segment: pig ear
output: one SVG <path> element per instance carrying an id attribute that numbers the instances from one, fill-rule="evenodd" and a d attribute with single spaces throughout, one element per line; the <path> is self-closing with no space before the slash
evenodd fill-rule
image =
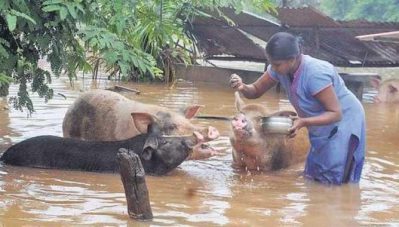
<path id="1" fill-rule="evenodd" d="M 245 104 L 241 98 L 239 93 L 237 90 L 235 93 L 235 103 L 236 109 L 240 112 L 242 108 Z"/>
<path id="2" fill-rule="evenodd" d="M 391 84 L 387 87 L 389 87 L 389 91 L 390 93 L 394 93 L 398 92 L 398 87 L 395 87 L 395 86 Z"/>
<path id="3" fill-rule="evenodd" d="M 145 142 L 143 149 L 142 156 L 143 159 L 148 161 L 149 160 L 151 159 L 152 155 L 152 154 L 158 147 L 158 140 L 157 138 L 153 136 L 149 136 Z"/>
<path id="4" fill-rule="evenodd" d="M 371 86 L 376 89 L 378 89 L 380 85 L 381 81 L 380 79 L 376 78 L 372 78 L 370 81 Z"/>
<path id="5" fill-rule="evenodd" d="M 148 113 L 144 113 L 138 112 L 140 113 L 131 113 L 133 120 L 135 126 L 140 133 L 147 133 L 150 124 L 151 124 L 155 123 L 157 119 L 156 118 L 155 116 Z"/>
<path id="6" fill-rule="evenodd" d="M 190 119 L 192 119 L 199 111 L 199 109 L 203 106 L 199 105 L 193 105 L 186 107 L 183 111 L 183 115 L 184 113 L 185 118 Z"/>

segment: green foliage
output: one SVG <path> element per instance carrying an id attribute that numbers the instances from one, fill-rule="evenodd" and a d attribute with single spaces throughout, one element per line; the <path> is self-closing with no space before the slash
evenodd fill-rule
<path id="1" fill-rule="evenodd" d="M 246 1 L 230 0 L 218 1 L 212 0 L 198 1 L 176 0 L 143 0 L 127 2 L 123 0 L 116 0 L 111 3 L 105 0 L 100 0 L 95 8 L 100 14 L 92 15 L 90 22 L 86 21 L 89 29 L 83 29 L 81 35 L 91 52 L 90 61 L 94 67 L 93 74 L 94 78 L 99 66 L 104 65 L 110 76 L 120 75 L 124 78 L 139 80 L 144 80 L 149 78 L 158 78 L 167 81 L 173 81 L 174 74 L 173 63 L 191 63 L 191 53 L 183 48 L 193 46 L 191 37 L 185 29 L 185 24 L 190 21 L 197 15 L 211 16 L 202 11 L 207 9 L 216 10 L 221 16 L 222 14 L 217 8 L 222 6 L 242 8 Z M 272 6 L 265 0 L 251 0 L 255 5 L 268 9 Z M 112 47 L 110 44 L 117 44 Z"/>
<path id="2" fill-rule="evenodd" d="M 285 6 L 292 7 L 302 7 L 311 6 L 317 8 L 318 8 L 321 0 L 271 0 L 272 3 L 277 6 L 282 7 L 285 5 Z"/>
<path id="3" fill-rule="evenodd" d="M 228 20 L 217 7 L 235 7 L 238 11 L 249 5 L 265 10 L 271 10 L 272 6 L 269 0 L 131 0 L 28 0 L 0 0 L 0 85 L 12 82 L 8 78 L 19 85 L 18 97 L 11 97 L 15 108 L 22 110 L 26 107 L 29 112 L 34 111 L 28 90 L 36 92 L 47 101 L 53 96 L 53 90 L 48 86 L 51 82 L 51 76 L 50 72 L 38 68 L 38 60 L 44 58 L 51 64 L 51 73 L 58 76 L 62 74 L 68 75 L 71 80 L 76 77 L 77 70 L 93 73 L 94 78 L 102 68 L 110 77 L 117 76 L 123 79 L 145 80 L 158 78 L 159 80 L 172 81 L 174 72 L 173 64 L 177 62 L 189 63 L 193 54 L 188 47 L 193 45 L 193 41 L 189 33 L 185 28 L 186 23 L 191 21 L 197 15 L 211 16 L 206 13 L 209 9 L 217 12 L 221 16 Z"/>
<path id="4" fill-rule="evenodd" d="M 345 19 L 366 19 L 370 21 L 399 21 L 399 1 L 395 0 L 362 0 L 364 1 L 359 1 L 355 4 L 353 9 L 346 15 Z"/>
<path id="5" fill-rule="evenodd" d="M 370 21 L 391 22 L 399 22 L 399 1 L 395 0 L 338 0 L 330 1 L 324 0 L 321 5 L 321 9 L 329 15 L 335 19 L 344 20 L 349 20 L 362 19 Z"/>
<path id="6" fill-rule="evenodd" d="M 87 6 L 83 1 L 53 0 L 44 1 L 38 0 L 25 1 L 23 0 L 1 0 L 0 3 L 0 41 L 0 72 L 1 78 L 12 78 L 13 82 L 20 84 L 18 96 L 11 99 L 15 108 L 22 110 L 25 106 L 29 112 L 34 111 L 32 103 L 29 96 L 28 85 L 31 85 L 32 92 L 36 92 L 47 101 L 52 97 L 54 91 L 47 86 L 51 82 L 49 72 L 37 68 L 38 59 L 46 57 L 51 64 L 53 71 L 56 75 L 60 75 L 62 69 L 64 69 L 68 75 L 73 75 L 75 69 L 68 68 L 71 59 L 77 59 L 70 56 L 76 56 L 76 52 L 79 48 L 83 51 L 75 37 L 77 29 L 77 20 L 81 19 Z M 4 83 L 8 83 L 12 80 L 0 80 Z"/>
<path id="7" fill-rule="evenodd" d="M 351 20 L 362 19 L 370 21 L 393 22 L 399 22 L 399 0 L 284 0 L 271 0 L 271 2 L 278 6 L 282 6 L 283 1 L 290 7 L 296 7 L 311 6 L 319 9 L 331 17 L 337 20 Z"/>
<path id="8" fill-rule="evenodd" d="M 9 85 L 12 81 L 12 78 L 11 78 L 4 74 L 0 74 L 0 96 L 6 96 L 8 95 L 8 91 Z"/>

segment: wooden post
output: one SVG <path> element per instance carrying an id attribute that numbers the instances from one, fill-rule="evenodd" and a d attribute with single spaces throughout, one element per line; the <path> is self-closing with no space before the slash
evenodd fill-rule
<path id="1" fill-rule="evenodd" d="M 145 172 L 141 162 L 139 156 L 132 151 L 124 148 L 120 148 L 117 157 L 120 169 L 120 173 L 124 188 L 127 201 L 128 213 L 130 217 L 135 219 L 142 220 L 149 220 L 153 218 L 152 212 L 149 199 L 149 195 L 145 180 Z"/>

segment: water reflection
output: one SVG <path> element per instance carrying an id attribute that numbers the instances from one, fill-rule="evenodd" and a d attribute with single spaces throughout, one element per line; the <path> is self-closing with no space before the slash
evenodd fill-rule
<path id="1" fill-rule="evenodd" d="M 394 225 L 399 223 L 399 165 L 399 139 L 399 105 L 373 104 L 366 101 L 364 105 L 367 119 L 367 154 L 363 175 L 359 185 L 347 185 L 339 187 L 327 187 L 305 180 L 302 176 L 303 162 L 288 169 L 266 174 L 251 174 L 234 171 L 231 167 L 231 147 L 228 137 L 230 132 L 229 123 L 224 121 L 196 119 L 195 123 L 202 125 L 211 125 L 217 127 L 221 133 L 221 138 L 211 143 L 222 155 L 201 161 L 187 161 L 166 177 L 146 177 L 154 218 L 152 222 L 138 223 L 128 218 L 125 196 L 119 175 L 81 172 L 23 168 L 0 165 L 0 225 L 10 226 L 33 225 L 47 226 L 62 225 L 97 225 L 184 226 L 274 226 L 279 225 L 296 226 L 300 225 L 311 226 L 337 225 L 341 226 L 376 225 Z M 102 80 L 92 83 L 87 80 L 77 82 L 72 90 L 67 79 L 55 80 L 53 87 L 56 93 L 62 93 L 45 105 L 39 97 L 33 97 L 37 112 L 27 119 L 26 112 L 14 111 L 0 111 L 0 151 L 4 151 L 9 145 L 34 136 L 47 134 L 62 136 L 61 123 L 67 108 L 82 91 L 94 88 L 103 88 L 114 85 L 113 82 Z M 177 110 L 183 106 L 190 104 L 204 105 L 199 114 L 207 115 L 232 116 L 235 112 L 233 92 L 229 89 L 212 84 L 196 83 L 179 81 L 173 90 L 164 85 L 134 84 L 122 84 L 143 91 L 140 95 L 122 93 L 127 97 L 140 101 L 168 107 Z M 261 103 L 272 111 L 292 109 L 284 95 L 271 92 L 257 100 L 246 101 Z M 372 98 L 374 90 L 364 94 Z M 11 94 L 16 94 L 16 87 L 11 87 Z"/>

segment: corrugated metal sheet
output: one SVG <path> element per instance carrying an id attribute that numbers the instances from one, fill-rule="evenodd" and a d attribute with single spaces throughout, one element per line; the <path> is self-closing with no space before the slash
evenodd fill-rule
<path id="1" fill-rule="evenodd" d="M 305 53 L 328 61 L 338 66 L 350 66 L 354 67 L 363 66 L 374 67 L 399 66 L 399 45 L 392 43 L 366 43 L 354 38 L 358 35 L 397 30 L 399 27 L 399 23 L 384 23 L 368 22 L 363 20 L 349 21 L 335 21 L 312 7 L 304 8 L 282 8 L 276 9 L 279 13 L 277 17 L 285 24 L 289 26 L 288 31 L 304 37 L 305 45 Z"/>
<path id="2" fill-rule="evenodd" d="M 217 55 L 230 55 L 240 59 L 246 59 L 254 61 L 263 61 L 265 58 L 265 53 L 263 48 L 255 43 L 238 29 L 233 27 L 223 26 L 207 26 L 195 25 L 193 28 L 193 33 L 198 41 L 197 44 L 200 49 L 205 53 L 205 57 L 210 58 Z"/>
<path id="3" fill-rule="evenodd" d="M 210 58 L 219 55 L 230 55 L 237 58 L 255 61 L 264 61 L 266 58 L 264 48 L 258 45 L 239 29 L 239 26 L 230 26 L 227 22 L 222 20 L 222 18 L 197 17 L 192 24 L 188 27 L 194 35 L 197 40 L 198 47 L 205 53 L 205 57 Z M 228 13 L 234 16 L 234 12 L 230 9 L 226 9 Z M 255 24 L 258 18 L 253 18 Z M 233 18 L 237 21 L 237 17 L 230 17 Z"/>
<path id="4" fill-rule="evenodd" d="M 312 7 L 294 8 L 290 8 L 287 7 L 283 8 L 277 8 L 278 15 L 277 13 L 276 17 L 282 22 L 280 23 L 285 24 L 291 27 L 316 27 L 335 28 L 339 28 L 340 24 L 331 18 L 324 15 L 323 13 Z"/>
<path id="5" fill-rule="evenodd" d="M 281 26 L 277 18 L 264 18 L 248 12 L 241 12 L 237 15 L 232 8 L 225 8 L 221 10 L 225 14 L 230 18 L 235 18 L 232 20 L 236 23 L 236 27 L 262 40 L 267 41 L 271 36 L 273 34 L 281 30 Z"/>
<path id="6" fill-rule="evenodd" d="M 335 21 L 311 7 L 304 8 L 278 8 L 276 12 L 280 13 L 276 17 L 282 24 L 277 23 L 269 19 L 262 18 L 249 13 L 243 12 L 236 15 L 232 9 L 223 9 L 223 12 L 231 18 L 237 24 L 234 26 L 230 26 L 222 20 L 217 20 L 213 21 L 208 18 L 196 18 L 193 24 L 193 31 L 199 42 L 202 50 L 210 57 L 216 55 L 227 54 L 235 56 L 239 58 L 245 58 L 262 62 L 266 61 L 263 48 L 257 45 L 240 30 L 244 31 L 266 41 L 275 33 L 279 31 L 287 31 L 300 36 L 304 38 L 304 53 L 309 54 L 315 57 L 326 60 L 337 66 L 352 67 L 357 67 L 361 66 L 370 67 L 399 66 L 399 43 L 386 43 L 362 42 L 354 37 L 358 35 L 399 30 L 399 23 L 376 23 L 361 21 L 351 21 L 347 22 Z"/>

